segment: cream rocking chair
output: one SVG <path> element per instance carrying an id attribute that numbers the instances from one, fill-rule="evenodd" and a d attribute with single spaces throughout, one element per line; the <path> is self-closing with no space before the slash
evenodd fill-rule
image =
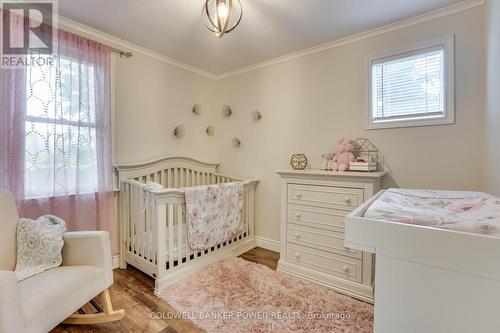
<path id="1" fill-rule="evenodd" d="M 108 289 L 113 283 L 112 266 L 109 233 L 101 231 L 77 232 L 67 232 L 63 234 L 64 242 L 62 253 L 63 261 L 61 266 L 42 272 L 18 283 L 14 271 L 16 260 L 16 233 L 19 217 L 12 195 L 8 192 L 0 191 L 0 333 L 30 333 L 47 332 L 62 322 L 69 324 L 97 324 L 119 320 L 124 317 L 125 310 L 114 311 L 112 307 Z M 100 293 L 103 305 L 103 312 L 95 314 L 73 314 L 79 309 Z"/>

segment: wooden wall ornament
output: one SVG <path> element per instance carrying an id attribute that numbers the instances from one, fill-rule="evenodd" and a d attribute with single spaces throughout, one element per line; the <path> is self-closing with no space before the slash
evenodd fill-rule
<path id="1" fill-rule="evenodd" d="M 291 161 L 290 159 L 290 164 L 294 170 L 305 170 L 306 166 L 307 168 L 308 160 L 305 154 L 292 154 Z"/>
<path id="2" fill-rule="evenodd" d="M 260 122 L 258 121 L 262 120 L 262 115 L 260 111 L 256 110 L 252 112 L 252 120 L 255 122 Z"/>
<path id="3" fill-rule="evenodd" d="M 208 136 L 211 136 L 215 134 L 215 127 L 211 125 L 209 125 L 206 129 L 205 131 Z"/>
<path id="4" fill-rule="evenodd" d="M 232 146 L 235 148 L 239 148 L 241 145 L 241 140 L 237 137 L 236 137 L 232 139 Z"/>
<path id="5" fill-rule="evenodd" d="M 222 113 L 225 118 L 227 118 L 231 116 L 233 112 L 231 106 L 227 105 L 224 105 L 223 108 Z"/>
<path id="6" fill-rule="evenodd" d="M 202 109 L 201 105 L 197 104 L 195 104 L 192 109 L 192 112 L 197 115 L 200 115 L 202 110 Z"/>
<path id="7" fill-rule="evenodd" d="M 178 125 L 173 129 L 172 133 L 175 137 L 180 139 L 184 137 L 185 135 L 185 129 L 183 125 Z"/>

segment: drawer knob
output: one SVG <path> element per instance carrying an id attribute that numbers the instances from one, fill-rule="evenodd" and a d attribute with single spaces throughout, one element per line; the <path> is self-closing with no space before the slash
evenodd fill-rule
<path id="1" fill-rule="evenodd" d="M 300 219 L 301 217 L 301 213 L 298 213 L 298 211 L 295 215 L 297 219 Z"/>
<path id="2" fill-rule="evenodd" d="M 345 264 L 342 268 L 343 271 L 347 273 L 349 271 L 349 267 L 346 265 Z"/>
<path id="3" fill-rule="evenodd" d="M 351 200 L 350 197 L 345 197 L 344 200 L 346 204 L 350 205 L 351 204 Z"/>
<path id="4" fill-rule="evenodd" d="M 296 196 L 299 200 L 302 196 L 303 195 L 299 192 L 298 193 L 297 191 Z"/>
<path id="5" fill-rule="evenodd" d="M 300 254 L 299 253 L 295 253 L 295 258 L 298 260 L 300 258 Z"/>
<path id="6" fill-rule="evenodd" d="M 300 233 L 298 232 L 296 233 L 295 234 L 295 238 L 298 239 L 300 238 Z"/>

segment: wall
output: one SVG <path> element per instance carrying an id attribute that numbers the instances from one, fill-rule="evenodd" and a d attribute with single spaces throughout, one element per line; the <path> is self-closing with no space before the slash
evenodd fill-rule
<path id="1" fill-rule="evenodd" d="M 193 157 L 203 160 L 212 161 L 215 154 L 215 138 L 205 135 L 205 129 L 214 117 L 212 104 L 213 80 L 186 70 L 171 65 L 165 62 L 137 52 L 130 58 L 123 58 L 115 55 L 115 160 L 117 164 L 144 161 L 167 155 L 180 155 Z M 186 128 L 185 138 L 178 139 L 171 135 L 173 128 L 180 123 Z M 202 106 L 202 115 L 195 115 L 190 111 L 196 102 Z"/>
<path id="2" fill-rule="evenodd" d="M 215 121 L 213 94 L 216 88 L 213 79 L 173 65 L 153 55 L 134 51 L 134 55 L 128 59 L 113 52 L 114 83 L 113 81 L 114 99 L 114 164 L 123 164 L 148 161 L 160 157 L 178 155 L 196 158 L 205 161 L 213 161 L 215 156 L 215 138 L 207 136 L 205 132 L 206 127 Z M 68 25 L 62 23 L 59 27 L 118 49 L 130 50 L 127 47 L 113 44 L 108 35 L 96 30 L 75 23 Z M 181 124 L 186 128 L 185 138 L 177 139 L 171 133 L 174 127 Z M 190 111 L 195 103 L 202 106 L 202 115 L 195 115 Z"/>
<path id="3" fill-rule="evenodd" d="M 218 110 L 225 104 L 231 104 L 235 113 L 227 120 L 217 111 L 217 158 L 222 164 L 223 172 L 261 179 L 257 193 L 257 236 L 279 241 L 280 181 L 275 170 L 289 167 L 290 154 L 303 151 L 311 160 L 313 167 L 318 167 L 321 153 L 335 150 L 337 140 L 343 136 L 368 137 L 378 147 L 385 157 L 390 174 L 383 185 L 413 188 L 428 188 L 482 190 L 484 161 L 484 91 L 485 87 L 484 58 L 484 8 L 478 7 L 472 9 L 318 53 L 294 59 L 218 81 Z M 452 125 L 365 131 L 364 126 L 364 113 L 367 106 L 366 89 L 367 85 L 366 56 L 428 40 L 449 34 L 455 34 L 456 94 L 456 124 Z M 260 124 L 253 123 L 250 118 L 251 112 L 259 108 L 264 118 Z M 240 136 L 242 143 L 240 150 L 231 147 L 231 137 Z"/>
<path id="4" fill-rule="evenodd" d="M 500 152 L 499 148 L 500 142 L 500 48 L 500 0 L 489 0 L 485 8 L 486 14 L 487 58 L 486 118 L 486 186 L 488 191 L 500 197 Z"/>

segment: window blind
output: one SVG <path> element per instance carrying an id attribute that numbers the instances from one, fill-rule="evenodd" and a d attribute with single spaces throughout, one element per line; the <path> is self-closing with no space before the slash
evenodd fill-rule
<path id="1" fill-rule="evenodd" d="M 413 54 L 378 62 L 372 64 L 372 119 L 377 122 L 406 119 L 440 117 L 444 116 L 444 47 L 440 46 Z"/>

